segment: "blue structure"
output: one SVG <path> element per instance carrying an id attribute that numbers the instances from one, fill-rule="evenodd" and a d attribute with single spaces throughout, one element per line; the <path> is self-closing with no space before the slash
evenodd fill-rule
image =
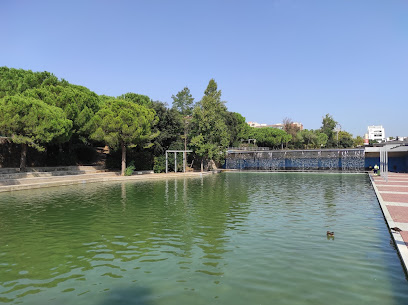
<path id="1" fill-rule="evenodd" d="M 290 150 L 268 151 L 248 151 L 236 149 L 229 150 L 226 159 L 224 167 L 228 169 L 251 170 L 259 170 L 272 171 L 277 170 L 300 171 L 314 171 L 318 170 L 331 171 L 356 172 L 361 172 L 372 169 L 375 164 L 380 165 L 380 147 L 365 147 L 367 148 L 349 149 L 332 149 L 310 150 Z M 388 172 L 408 172 L 408 146 L 388 147 Z"/>
<path id="2" fill-rule="evenodd" d="M 387 145 L 388 157 L 388 172 L 408 172 L 408 145 Z M 365 150 L 365 166 L 367 170 L 374 167 L 375 164 L 379 165 L 380 159 L 380 152 L 379 154 L 380 147 L 367 147 Z"/>
<path id="3" fill-rule="evenodd" d="M 278 170 L 311 171 L 319 170 L 336 171 L 361 172 L 365 170 L 364 149 L 323 149 L 321 150 L 298 150 L 264 151 L 254 151 L 232 150 L 229 151 L 226 159 L 225 168 L 229 169 L 252 170 L 265 170 L 269 171 Z"/>

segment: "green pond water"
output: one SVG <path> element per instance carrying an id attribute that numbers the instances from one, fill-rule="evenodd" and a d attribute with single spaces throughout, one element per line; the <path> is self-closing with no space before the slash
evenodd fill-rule
<path id="1" fill-rule="evenodd" d="M 378 203 L 367 176 L 347 174 L 277 173 L 226 173 L 198 178 L 181 178 L 162 181 L 90 184 L 0 194 L 0 303 L 17 304 L 69 304 L 82 305 L 137 304 L 141 305 L 204 304 L 332 304 L 408 304 L 408 287 L 404 272 L 386 226 Z M 335 239 L 327 239 L 326 230 L 335 231 Z"/>

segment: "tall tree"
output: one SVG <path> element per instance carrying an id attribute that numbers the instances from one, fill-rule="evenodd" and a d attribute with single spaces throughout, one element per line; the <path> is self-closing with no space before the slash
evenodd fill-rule
<path id="1" fill-rule="evenodd" d="M 122 153 L 121 174 L 124 175 L 126 166 L 126 147 L 134 147 L 138 145 L 143 144 L 150 140 L 152 135 L 152 126 L 156 123 L 155 111 L 139 104 L 119 99 L 114 99 L 109 101 L 105 102 L 104 106 L 96 113 L 91 122 L 93 132 L 90 137 L 95 140 L 103 141 L 109 146 L 114 149 L 121 148 Z"/>
<path id="2" fill-rule="evenodd" d="M 335 140 L 334 131 L 335 128 L 338 123 L 338 122 L 334 120 L 332 116 L 330 114 L 326 114 L 326 115 L 322 120 L 322 125 L 320 129 L 321 131 L 322 132 L 326 134 L 328 138 L 328 142 L 327 143 L 329 147 L 333 147 L 337 144 Z"/>
<path id="3" fill-rule="evenodd" d="M 192 96 L 188 87 L 186 87 L 177 93 L 176 96 L 172 95 L 173 103 L 173 109 L 175 109 L 179 112 L 182 117 L 184 128 L 184 133 L 183 137 L 184 143 L 184 150 L 187 150 L 187 142 L 188 134 L 190 130 L 191 122 L 191 117 L 193 112 L 194 104 L 194 99 Z"/>
<path id="4" fill-rule="evenodd" d="M 173 103 L 173 108 L 177 109 L 178 112 L 183 116 L 191 116 L 193 111 L 194 105 L 194 99 L 192 96 L 188 87 L 185 87 L 183 90 L 179 91 L 176 95 L 172 95 Z"/>
<path id="5" fill-rule="evenodd" d="M 227 126 L 225 120 L 227 109 L 225 105 L 221 100 L 221 90 L 218 90 L 216 82 L 212 79 L 211 79 L 204 93 L 204 96 L 195 108 L 193 112 L 194 135 L 191 141 L 191 145 L 192 145 L 196 154 L 201 157 L 201 168 L 203 171 L 203 163 L 204 159 L 212 161 L 212 160 L 219 161 L 224 156 L 229 143 L 230 138 Z"/>
<path id="6" fill-rule="evenodd" d="M 44 150 L 43 144 L 49 143 L 54 140 L 65 141 L 69 136 L 70 131 L 72 127 L 72 121 L 67 119 L 62 109 L 57 107 L 48 105 L 42 101 L 27 97 L 18 96 L 6 96 L 0 100 L 0 132 L 11 139 L 12 142 L 22 145 L 20 164 L 20 169 L 26 168 L 27 145 L 40 151 Z"/>

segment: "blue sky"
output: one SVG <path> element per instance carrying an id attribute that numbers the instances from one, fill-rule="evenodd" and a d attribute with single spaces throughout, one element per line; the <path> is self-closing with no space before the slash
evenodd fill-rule
<path id="1" fill-rule="evenodd" d="M 383 124 L 387 136 L 408 135 L 408 0 L 346 0 L 330 1 L 326 0 L 184 1 L 155 0 L 143 1 L 43 1 L 1 0 L 0 5 L 0 66 L 4 66 L 50 72 L 73 83 L 85 86 L 99 94 L 116 96 L 128 92 L 145 94 L 154 99 L 172 104 L 171 96 L 188 86 L 196 100 L 200 100 L 210 78 L 215 79 L 229 110 L 241 113 L 247 120 L 262 123 L 279 123 L 286 117 L 302 122 L 305 128 L 313 129 L 320 128 L 323 115 L 329 113 L 341 124 L 342 128 L 355 136 L 364 134 L 368 125 Z"/>

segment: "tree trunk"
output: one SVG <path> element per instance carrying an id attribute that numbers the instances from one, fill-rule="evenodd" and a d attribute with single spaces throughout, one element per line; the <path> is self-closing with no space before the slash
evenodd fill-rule
<path id="1" fill-rule="evenodd" d="M 122 157 L 121 170 L 121 174 L 123 177 L 125 173 L 126 163 L 126 147 L 124 143 L 125 142 L 121 142 L 122 152 Z"/>
<path id="2" fill-rule="evenodd" d="M 184 133 L 184 150 L 187 150 L 187 130 L 185 126 Z"/>
<path id="3" fill-rule="evenodd" d="M 20 171 L 25 169 L 26 167 L 26 163 L 27 149 L 27 145 L 28 144 L 24 143 L 22 145 L 20 161 Z"/>
<path id="4" fill-rule="evenodd" d="M 204 158 L 202 158 L 201 161 L 201 172 L 203 172 L 203 166 Z"/>
<path id="5" fill-rule="evenodd" d="M 185 126 L 184 133 L 184 148 L 185 152 L 183 154 L 183 166 L 184 172 L 185 172 L 187 161 L 187 157 L 186 153 L 187 147 L 187 130 Z"/>

